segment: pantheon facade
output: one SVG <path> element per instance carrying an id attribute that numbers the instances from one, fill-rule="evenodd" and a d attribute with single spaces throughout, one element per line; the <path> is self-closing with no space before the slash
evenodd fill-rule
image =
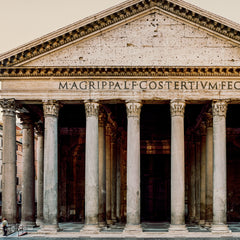
<path id="1" fill-rule="evenodd" d="M 67 26 L 4 54 L 0 55 L 1 106 L 3 110 L 3 174 L 2 215 L 12 223 L 19 221 L 26 226 L 41 225 L 41 232 L 53 232 L 59 230 L 59 222 L 84 221 L 83 231 L 98 232 L 101 227 L 110 226 L 119 222 L 125 223 L 124 232 L 142 231 L 141 223 L 146 222 L 170 222 L 169 232 L 187 232 L 185 223 L 189 222 L 211 227 L 212 232 L 229 232 L 227 221 L 239 221 L 240 217 L 240 100 L 240 25 L 206 11 L 180 0 L 131 0 Z M 16 115 L 20 116 L 23 126 L 23 179 L 21 219 L 18 219 L 16 202 Z M 35 153 L 34 138 L 37 134 L 38 139 Z M 37 171 L 35 171 L 34 156 L 37 156 Z M 35 186 L 37 191 L 37 204 L 35 209 Z M 39 181 L 36 187 L 35 178 Z"/>

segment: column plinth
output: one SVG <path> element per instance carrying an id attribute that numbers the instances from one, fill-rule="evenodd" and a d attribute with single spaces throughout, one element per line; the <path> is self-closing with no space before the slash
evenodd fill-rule
<path id="1" fill-rule="evenodd" d="M 47 100 L 43 102 L 44 116 L 45 120 L 44 143 L 44 198 L 43 203 L 44 201 L 43 212 L 43 225 L 40 232 L 54 232 L 59 231 L 58 220 L 58 121 L 59 105 L 57 101 L 53 100 Z"/>
<path id="2" fill-rule="evenodd" d="M 127 223 L 125 227 L 125 232 L 136 232 L 142 231 L 140 223 L 140 119 L 141 103 L 137 102 L 126 102 L 128 126 L 127 127 Z"/>
<path id="3" fill-rule="evenodd" d="M 226 122 L 227 102 L 223 100 L 219 100 L 217 101 L 213 101 L 212 105 L 213 117 L 213 144 L 214 148 L 213 152 L 214 154 L 213 160 L 214 164 L 213 173 L 213 219 L 212 232 L 218 233 L 231 232 L 226 224 L 227 216 L 226 217 L 227 203 L 227 182 L 226 159 Z"/>
<path id="4" fill-rule="evenodd" d="M 85 102 L 86 122 L 86 147 L 85 170 L 85 224 L 82 231 L 87 232 L 94 232 L 94 233 L 99 231 L 98 220 L 99 200 L 99 194 L 98 190 L 99 186 L 99 151 L 98 124 L 99 104 L 95 102 Z"/>
<path id="5" fill-rule="evenodd" d="M 171 224 L 168 232 L 186 232 L 187 230 L 185 223 L 185 178 L 184 147 L 184 122 L 185 100 L 172 100 L 170 104 L 171 112 Z"/>
<path id="6" fill-rule="evenodd" d="M 7 218 L 8 222 L 12 224 L 16 223 L 17 214 L 16 183 L 16 105 L 14 99 L 2 99 L 0 102 L 0 106 L 2 107 L 3 119 L 3 156 L 2 189 L 2 217 Z"/>

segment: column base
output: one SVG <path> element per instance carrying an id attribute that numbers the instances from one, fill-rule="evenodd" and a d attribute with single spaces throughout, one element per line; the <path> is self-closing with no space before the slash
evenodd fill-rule
<path id="1" fill-rule="evenodd" d="M 200 220 L 199 223 L 199 225 L 205 225 L 205 220 Z"/>
<path id="2" fill-rule="evenodd" d="M 196 221 L 195 217 L 190 217 L 189 222 L 191 223 L 195 223 Z"/>
<path id="3" fill-rule="evenodd" d="M 36 225 L 42 227 L 43 225 L 43 220 L 39 219 L 36 220 Z"/>
<path id="4" fill-rule="evenodd" d="M 212 222 L 208 221 L 205 222 L 205 227 L 209 227 L 209 229 L 212 225 Z"/>
<path id="5" fill-rule="evenodd" d="M 185 224 L 181 225 L 182 224 L 171 224 L 168 230 L 168 232 L 175 233 L 187 233 L 188 231 Z"/>
<path id="6" fill-rule="evenodd" d="M 212 233 L 230 233 L 231 231 L 228 226 L 229 225 L 223 224 L 213 224 L 211 230 Z"/>
<path id="7" fill-rule="evenodd" d="M 109 219 L 106 221 L 108 226 L 112 225 L 113 223 L 111 219 Z"/>
<path id="8" fill-rule="evenodd" d="M 137 225 L 127 224 L 124 229 L 123 232 L 126 233 L 130 233 L 134 234 L 137 233 L 141 233 L 142 231 L 142 229 L 141 224 Z"/>
<path id="9" fill-rule="evenodd" d="M 38 231 L 39 233 L 48 234 L 56 233 L 60 231 L 60 229 L 58 225 L 58 224 L 49 225 L 43 224 L 40 230 Z"/>
<path id="10" fill-rule="evenodd" d="M 25 228 L 31 229 L 35 227 L 36 227 L 36 223 L 33 221 L 21 221 L 21 224 L 19 225 L 21 225 Z"/>
<path id="11" fill-rule="evenodd" d="M 117 219 L 115 218 L 116 217 L 112 218 L 112 223 L 114 226 L 117 222 Z"/>
<path id="12" fill-rule="evenodd" d="M 99 224 L 98 224 L 100 228 L 102 228 L 106 226 L 107 225 L 105 221 L 101 221 L 103 222 L 99 222 Z"/>
<path id="13" fill-rule="evenodd" d="M 95 234 L 100 232 L 100 229 L 98 225 L 95 225 L 85 224 L 84 227 L 79 231 L 87 234 Z"/>

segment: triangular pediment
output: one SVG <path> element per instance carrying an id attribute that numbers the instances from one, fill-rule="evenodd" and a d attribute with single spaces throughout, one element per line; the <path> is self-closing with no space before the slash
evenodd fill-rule
<path id="1" fill-rule="evenodd" d="M 198 8 L 183 1 L 175 0 L 133 0 L 126 2 L 92 17 L 85 19 L 14 50 L 0 56 L 0 66 L 87 66 L 91 65 L 100 66 L 118 66 L 123 65 L 127 66 L 170 65 L 176 66 L 183 65 L 231 65 L 235 66 L 240 64 L 240 29 L 239 25 Z"/>

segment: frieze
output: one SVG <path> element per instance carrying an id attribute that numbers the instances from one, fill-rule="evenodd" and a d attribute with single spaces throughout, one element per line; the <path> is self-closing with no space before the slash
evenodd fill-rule
<path id="1" fill-rule="evenodd" d="M 39 44 L 0 61 L 0 66 L 12 66 L 20 63 L 45 53 L 51 51 L 71 42 L 73 42 L 95 32 L 99 31 L 110 26 L 135 15 L 143 12 L 154 7 L 161 9 L 169 13 L 190 21 L 203 27 L 237 41 L 240 41 L 240 32 L 237 30 L 224 24 L 205 16 L 200 13 L 196 13 L 191 10 L 181 6 L 168 0 L 161 1 L 155 0 L 142 0 L 132 5 L 119 10 L 114 13 L 108 15 L 100 18 L 86 25 L 78 27 L 77 28 L 46 41 Z"/>

